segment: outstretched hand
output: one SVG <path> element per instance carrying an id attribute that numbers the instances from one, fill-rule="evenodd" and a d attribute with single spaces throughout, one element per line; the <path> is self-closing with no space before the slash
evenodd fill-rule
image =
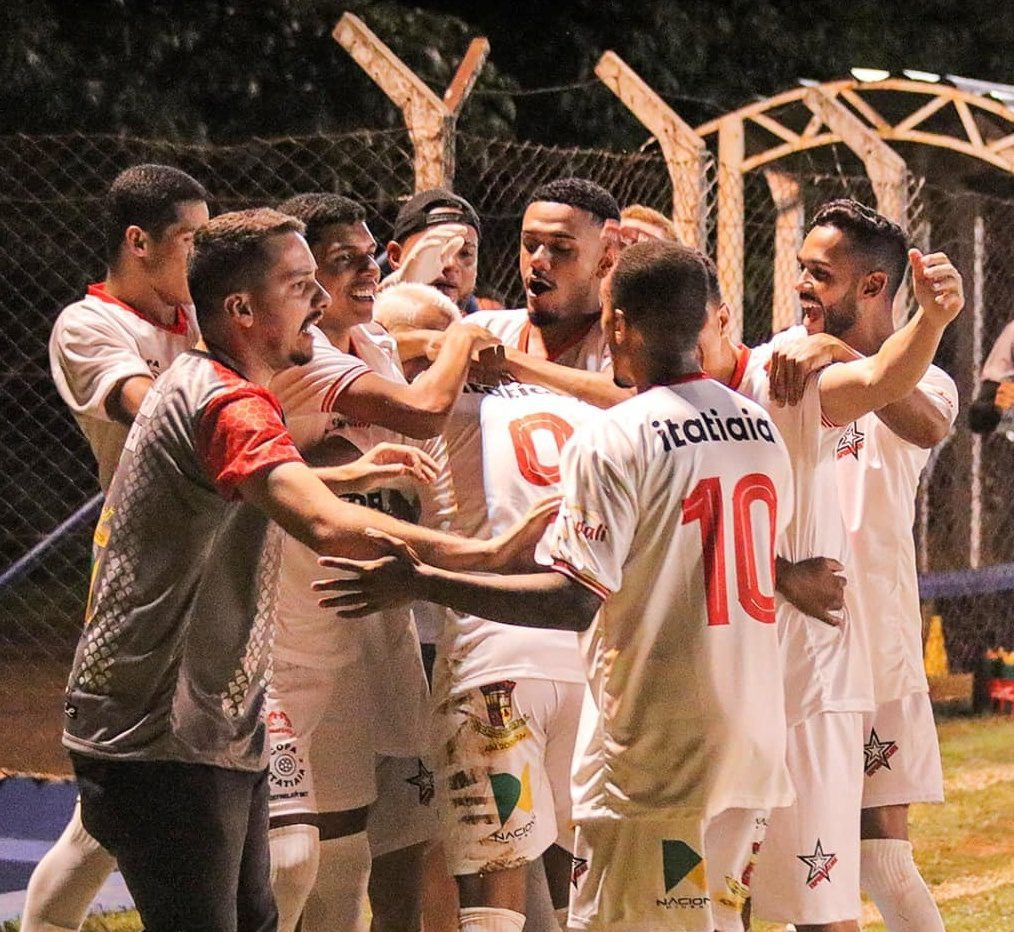
<path id="1" fill-rule="evenodd" d="M 960 274 L 952 264 L 946 254 L 942 252 L 923 254 L 917 249 L 909 249 L 908 256 L 912 270 L 913 292 L 917 302 L 926 315 L 944 325 L 948 323 L 958 315 L 964 306 L 963 280 Z"/>
<path id="2" fill-rule="evenodd" d="M 377 445 L 351 463 L 336 469 L 343 492 L 366 492 L 383 486 L 397 479 L 410 479 L 422 484 L 431 484 L 439 473 L 439 467 L 433 457 L 419 448 L 403 444 L 383 442 Z"/>
<path id="3" fill-rule="evenodd" d="M 516 573 L 535 572 L 542 569 L 536 562 L 534 557 L 536 548 L 546 529 L 559 513 L 561 496 L 551 496 L 536 503 L 521 520 L 505 532 L 490 540 L 491 558 L 486 569 L 501 573 Z"/>
<path id="4" fill-rule="evenodd" d="M 315 581 L 311 586 L 315 592 L 335 592 L 335 595 L 322 597 L 318 603 L 322 608 L 335 609 L 338 616 L 352 618 L 363 617 L 413 601 L 418 598 L 420 560 L 414 550 L 403 540 L 369 527 L 364 533 L 389 554 L 373 560 L 363 561 L 327 556 L 319 558 L 318 562 L 322 567 L 340 571 L 343 576 Z"/>
<path id="5" fill-rule="evenodd" d="M 774 350 L 768 367 L 769 389 L 771 399 L 775 404 L 793 406 L 801 402 L 807 380 L 811 374 L 837 360 L 836 351 L 843 344 L 834 337 L 821 333 L 804 337 Z"/>
<path id="6" fill-rule="evenodd" d="M 428 228 L 405 255 L 399 267 L 387 280 L 387 285 L 399 282 L 411 282 L 430 284 L 440 278 L 443 270 L 463 247 L 468 237 L 468 228 L 462 224 L 441 224 L 434 227 Z"/>

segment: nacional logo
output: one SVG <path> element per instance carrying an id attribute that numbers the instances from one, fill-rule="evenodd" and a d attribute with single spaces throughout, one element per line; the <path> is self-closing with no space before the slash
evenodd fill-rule
<path id="1" fill-rule="evenodd" d="M 821 842 L 818 837 L 814 851 L 811 855 L 797 855 L 796 857 L 808 867 L 808 873 L 805 882 L 809 888 L 813 889 L 820 883 L 824 881 L 831 882 L 830 872 L 838 861 L 836 853 L 824 853 Z"/>
<path id="2" fill-rule="evenodd" d="M 161 362 L 157 359 L 145 359 L 145 362 L 149 369 L 149 370 L 153 377 L 157 377 L 161 371 Z"/>
<path id="3" fill-rule="evenodd" d="M 407 778 L 405 782 L 416 787 L 419 793 L 419 804 L 425 806 L 429 806 L 434 798 L 435 790 L 434 773 L 426 768 L 422 760 L 418 758 L 417 763 L 417 772 L 414 776 Z"/>
<path id="4" fill-rule="evenodd" d="M 880 768 L 891 769 L 889 760 L 898 750 L 897 742 L 890 740 L 880 740 L 875 729 L 871 729 L 870 738 L 864 745 L 864 765 L 866 776 L 873 776 Z"/>
<path id="5" fill-rule="evenodd" d="M 473 719 L 475 729 L 486 737 L 492 739 L 492 743 L 484 749 L 488 751 L 509 749 L 528 736 L 527 720 L 523 717 L 518 719 L 513 708 L 513 692 L 516 687 L 516 681 L 506 680 L 479 686 L 485 701 L 488 725 L 477 718 Z"/>
<path id="6" fill-rule="evenodd" d="M 846 429 L 839 440 L 836 447 L 836 458 L 841 459 L 850 455 L 859 460 L 859 453 L 862 449 L 865 443 L 865 434 L 858 430 L 856 422 L 852 422 Z"/>
<path id="7" fill-rule="evenodd" d="M 529 765 L 524 766 L 520 779 L 510 773 L 490 773 L 489 779 L 502 831 L 494 832 L 491 837 L 497 842 L 507 842 L 525 837 L 534 829 L 536 819 L 532 818 L 518 827 L 508 830 L 504 827 L 516 811 L 532 814 L 534 807 L 531 790 Z"/>
<path id="8" fill-rule="evenodd" d="M 706 907 L 711 899 L 703 892 L 707 890 L 706 865 L 701 855 L 685 842 L 681 840 L 663 840 L 661 849 L 663 882 L 666 895 L 656 899 L 656 906 L 668 909 L 698 909 Z M 674 894 L 675 889 L 684 884 L 690 884 L 695 892 Z"/>
<path id="9" fill-rule="evenodd" d="M 576 889 L 580 879 L 588 870 L 588 859 L 575 856 L 572 856 L 571 883 Z"/>

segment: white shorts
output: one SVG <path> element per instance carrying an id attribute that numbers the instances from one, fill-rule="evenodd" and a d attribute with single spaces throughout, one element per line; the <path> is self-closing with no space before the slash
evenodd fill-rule
<path id="1" fill-rule="evenodd" d="M 928 693 L 916 693 L 878 705 L 875 712 L 864 715 L 863 739 L 865 774 L 862 803 L 863 808 L 919 803 L 943 803 L 943 777 L 937 732 Z"/>
<path id="2" fill-rule="evenodd" d="M 367 829 L 372 857 L 377 857 L 431 840 L 436 836 L 438 826 L 434 774 L 431 761 L 420 758 L 398 758 L 379 756 L 376 763 L 376 775 L 377 797 L 369 811 Z"/>
<path id="3" fill-rule="evenodd" d="M 439 703 L 436 714 L 437 795 L 447 857 L 452 875 L 473 874 L 512 868 L 536 859 L 553 843 L 573 851 L 573 829 L 570 818 L 570 770 L 585 685 L 536 679 L 494 681 Z"/>
<path id="4" fill-rule="evenodd" d="M 583 930 L 647 931 L 670 929 L 691 932 L 743 932 L 742 909 L 749 895 L 750 877 L 768 825 L 765 810 L 728 809 L 705 821 L 694 815 L 683 819 L 649 820 L 598 820 L 577 826 L 568 928 Z"/>
<path id="5" fill-rule="evenodd" d="M 802 924 L 818 924 L 859 919 L 861 911 L 859 886 L 860 824 L 863 773 L 861 748 L 862 713 L 831 712 L 819 714 L 787 730 L 787 764 L 798 796 L 792 806 L 771 810 L 767 835 L 753 877 L 752 892 L 753 916 L 769 921 Z"/>
<path id="6" fill-rule="evenodd" d="M 340 812 L 357 809 L 371 804 L 376 798 L 376 757 L 370 726 L 369 702 L 363 703 L 363 697 L 369 695 L 358 664 L 350 664 L 337 670 L 325 670 L 296 665 L 276 660 L 265 704 L 271 754 L 269 766 L 269 812 L 272 817 L 301 813 Z"/>

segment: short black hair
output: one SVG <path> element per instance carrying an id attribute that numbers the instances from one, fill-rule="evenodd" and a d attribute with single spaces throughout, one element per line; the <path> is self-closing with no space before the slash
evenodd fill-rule
<path id="1" fill-rule="evenodd" d="M 248 289 L 258 284 L 265 268 L 265 244 L 273 237 L 292 232 L 304 233 L 304 225 L 299 219 L 270 208 L 254 208 L 222 214 L 195 231 L 193 251 L 188 263 L 188 282 L 199 325 L 202 329 L 221 312 L 223 300 L 230 294 Z"/>
<path id="2" fill-rule="evenodd" d="M 612 273 L 611 298 L 613 307 L 622 311 L 632 326 L 648 333 L 659 342 L 659 350 L 663 352 L 674 347 L 680 352 L 695 348 L 706 320 L 709 291 L 706 271 L 702 255 L 695 249 L 667 241 L 649 240 L 634 244 L 621 252 Z"/>
<path id="3" fill-rule="evenodd" d="M 707 278 L 707 285 L 708 291 L 707 300 L 709 304 L 721 304 L 723 301 L 717 267 L 714 261 L 709 257 L 701 253 L 700 256 L 701 260 L 704 265 Z"/>
<path id="4" fill-rule="evenodd" d="M 577 177 L 567 177 L 548 182 L 535 189 L 528 201 L 526 207 L 536 202 L 551 202 L 563 204 L 589 212 L 600 225 L 607 219 L 620 220 L 620 209 L 614 196 L 604 188 L 591 180 Z"/>
<path id="5" fill-rule="evenodd" d="M 899 225 L 876 211 L 851 198 L 841 198 L 824 203 L 816 212 L 807 227 L 806 233 L 819 226 L 831 226 L 841 231 L 848 239 L 851 246 L 866 257 L 873 265 L 875 270 L 886 272 L 888 294 L 892 299 L 902 284 L 908 265 L 908 242 L 906 234 Z"/>
<path id="6" fill-rule="evenodd" d="M 103 230 L 106 261 L 111 267 L 118 260 L 126 228 L 137 225 L 157 240 L 177 218 L 177 209 L 180 204 L 188 202 L 207 202 L 210 198 L 205 188 L 186 172 L 170 166 L 158 164 L 140 164 L 124 170 L 114 179 L 104 199 L 103 214 Z"/>
<path id="7" fill-rule="evenodd" d="M 318 242 L 325 228 L 331 225 L 349 225 L 365 221 L 366 209 L 357 202 L 338 194 L 317 192 L 299 194 L 289 198 L 278 205 L 277 210 L 301 220 L 305 226 L 305 237 L 312 248 Z"/>

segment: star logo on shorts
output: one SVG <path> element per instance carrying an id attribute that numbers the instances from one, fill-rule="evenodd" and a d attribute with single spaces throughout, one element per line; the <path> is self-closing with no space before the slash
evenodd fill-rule
<path id="1" fill-rule="evenodd" d="M 416 775 L 406 779 L 406 783 L 410 784 L 418 788 L 420 805 L 429 806 L 433 799 L 435 792 L 435 785 L 433 772 L 426 768 L 422 760 L 418 758 L 417 763 L 418 769 Z"/>
<path id="2" fill-rule="evenodd" d="M 830 871 L 836 864 L 838 859 L 835 853 L 824 853 L 821 842 L 818 837 L 813 855 L 796 855 L 808 868 L 808 875 L 805 882 L 810 888 L 814 888 L 823 880 L 831 881 Z"/>
<path id="3" fill-rule="evenodd" d="M 851 455 L 858 460 L 860 451 L 863 447 L 865 442 L 865 434 L 859 431 L 854 421 L 848 426 L 838 442 L 836 448 L 836 458 L 841 458 Z"/>
<path id="4" fill-rule="evenodd" d="M 889 760 L 898 750 L 897 742 L 890 740 L 880 741 L 875 729 L 871 729 L 869 741 L 864 744 L 864 766 L 866 775 L 871 776 L 882 768 L 891 769 Z"/>
<path id="5" fill-rule="evenodd" d="M 577 889 L 579 879 L 588 871 L 588 859 L 575 856 L 572 857 L 571 883 Z"/>

